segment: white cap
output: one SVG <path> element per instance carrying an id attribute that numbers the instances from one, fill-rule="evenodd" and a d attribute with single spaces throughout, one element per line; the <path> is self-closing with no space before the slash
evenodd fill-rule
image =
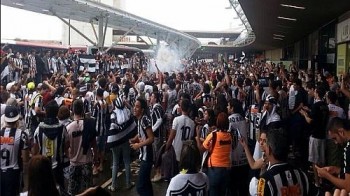
<path id="1" fill-rule="evenodd" d="M 11 90 L 12 86 L 15 85 L 16 82 L 14 81 L 9 83 L 6 85 L 6 90 L 9 90 L 7 91 Z"/>
<path id="2" fill-rule="evenodd" d="M 152 93 L 153 91 L 153 86 L 149 85 L 145 85 L 144 90 L 145 92 Z"/>
<path id="3" fill-rule="evenodd" d="M 145 89 L 145 83 L 143 82 L 139 82 L 137 85 L 137 86 L 140 91 L 144 91 Z"/>

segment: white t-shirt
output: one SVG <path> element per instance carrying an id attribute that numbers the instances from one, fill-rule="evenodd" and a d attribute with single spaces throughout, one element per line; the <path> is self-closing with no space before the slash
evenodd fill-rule
<path id="1" fill-rule="evenodd" d="M 228 117 L 229 121 L 229 131 L 235 136 L 233 139 L 233 144 L 235 145 L 233 149 L 231 154 L 232 166 L 237 166 L 244 165 L 248 164 L 247 158 L 243 147 L 238 140 L 241 137 L 247 138 L 247 124 L 245 118 L 243 117 L 239 114 L 235 113 L 236 114 L 232 114 Z"/>
<path id="2" fill-rule="evenodd" d="M 59 96 L 61 97 L 57 97 L 53 100 L 55 100 L 58 106 L 61 106 L 63 102 L 64 98 L 65 97 L 63 97 Z"/>
<path id="3" fill-rule="evenodd" d="M 330 113 L 330 117 L 338 117 L 344 119 L 346 118 L 346 116 L 344 112 L 343 108 L 340 107 L 334 104 L 328 104 L 329 111 Z"/>
<path id="4" fill-rule="evenodd" d="M 6 104 L 1 104 L 1 114 L 4 114 L 5 112 Z"/>
<path id="5" fill-rule="evenodd" d="M 209 180 L 205 173 L 199 172 L 200 173 L 190 174 L 181 174 L 181 173 L 172 178 L 172 179 L 168 187 L 166 194 L 166 196 L 179 196 L 181 195 L 186 196 L 190 195 L 194 196 L 199 195 L 208 195 L 209 185 Z"/>
<path id="6" fill-rule="evenodd" d="M 176 156 L 177 161 L 179 161 L 183 144 L 183 141 L 189 140 L 194 137 L 195 129 L 195 125 L 194 121 L 187 116 L 183 115 L 180 116 L 176 117 L 175 117 L 173 121 L 172 128 L 176 133 L 176 135 L 174 139 L 172 144 L 174 148 Z"/>

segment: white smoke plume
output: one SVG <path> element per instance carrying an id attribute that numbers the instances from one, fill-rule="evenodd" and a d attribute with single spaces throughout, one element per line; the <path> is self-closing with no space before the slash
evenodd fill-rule
<path id="1" fill-rule="evenodd" d="M 151 61 L 151 65 L 150 70 L 152 72 L 156 71 L 156 69 L 154 65 L 155 62 L 160 70 L 160 71 L 164 72 L 168 72 L 170 73 L 183 71 L 184 69 L 183 64 L 182 66 L 180 56 L 178 50 L 175 49 L 171 47 L 161 44 L 158 49 L 154 62 Z"/>

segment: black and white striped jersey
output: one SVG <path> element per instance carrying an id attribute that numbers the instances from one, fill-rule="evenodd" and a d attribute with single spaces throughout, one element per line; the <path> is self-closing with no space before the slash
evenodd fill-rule
<path id="1" fill-rule="evenodd" d="M 160 135 L 163 131 L 163 125 L 162 127 L 163 121 L 164 111 L 162 107 L 159 103 L 155 103 L 157 104 L 154 104 L 151 110 L 151 112 L 152 128 L 155 137 L 159 137 Z"/>
<path id="2" fill-rule="evenodd" d="M 152 127 L 151 119 L 146 115 L 143 115 L 141 118 L 136 121 L 137 123 L 137 128 L 139 137 L 141 140 L 145 140 L 148 138 L 146 130 Z M 143 146 L 140 149 L 140 153 L 139 158 L 140 160 L 149 162 L 153 161 L 153 151 L 152 144 L 147 145 Z"/>
<path id="3" fill-rule="evenodd" d="M 8 169 L 19 169 L 23 166 L 22 165 L 21 151 L 28 148 L 27 144 L 28 138 L 27 134 L 21 130 L 20 129 L 12 128 L 14 129 L 9 128 L 5 128 L 0 130 L 0 157 L 1 163 L 0 167 L 1 171 L 5 171 Z"/>
<path id="4" fill-rule="evenodd" d="M 287 163 L 278 163 L 268 167 L 267 171 L 263 174 L 259 180 L 258 185 L 258 195 L 279 196 L 290 195 L 294 195 L 307 196 L 310 192 L 310 188 L 308 179 L 305 173 L 299 169 L 293 167 Z"/>
<path id="5" fill-rule="evenodd" d="M 340 172 L 340 178 L 345 179 L 345 174 L 350 174 L 350 141 L 348 141 L 346 147 L 344 148 L 343 161 L 342 168 Z"/>
<path id="6" fill-rule="evenodd" d="M 96 122 L 96 131 L 98 136 L 102 136 L 106 134 L 106 118 L 107 108 L 107 104 L 105 100 L 97 100 L 94 106 L 93 113 L 93 117 L 95 118 Z"/>

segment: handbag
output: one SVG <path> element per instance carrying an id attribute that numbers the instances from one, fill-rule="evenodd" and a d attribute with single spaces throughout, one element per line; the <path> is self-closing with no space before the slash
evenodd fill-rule
<path id="1" fill-rule="evenodd" d="M 210 149 L 205 152 L 204 151 L 202 165 L 201 171 L 205 173 L 208 171 L 209 163 L 208 164 L 209 160 L 209 159 L 213 150 L 215 146 L 217 135 L 216 131 L 212 132 L 211 146 Z"/>

